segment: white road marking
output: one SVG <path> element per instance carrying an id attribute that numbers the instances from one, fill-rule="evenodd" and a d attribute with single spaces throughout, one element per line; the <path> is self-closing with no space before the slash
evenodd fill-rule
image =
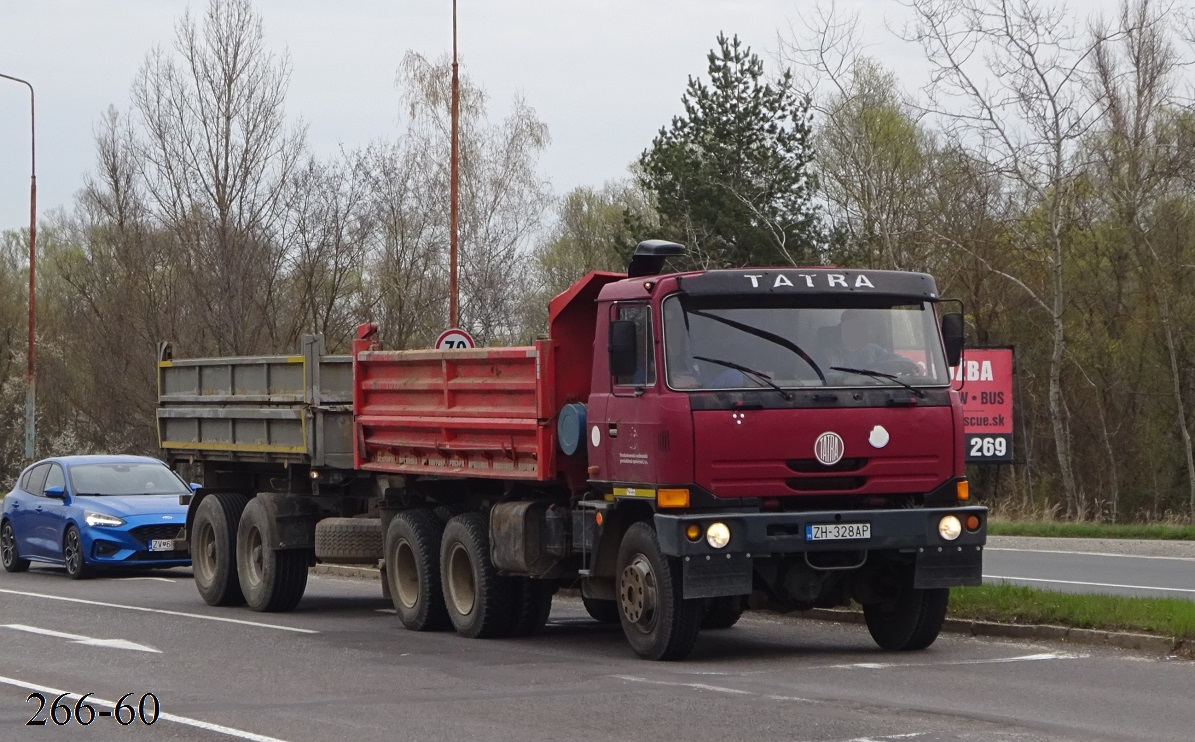
<path id="1" fill-rule="evenodd" d="M 1028 553 L 1059 554 L 1110 557 L 1140 559 L 1167 560 L 1189 562 L 1195 562 L 1195 557 L 1160 556 L 1112 553 L 1104 552 L 1092 552 L 1061 550 L 1023 549 L 984 546 L 984 551 L 998 551 Z"/>
<path id="2" fill-rule="evenodd" d="M 997 664 L 1019 662 L 1073 659 L 1082 659 L 1089 656 L 1085 654 L 1067 653 L 1040 653 L 1013 657 L 947 661 L 919 663 L 907 662 L 879 663 L 855 663 L 820 666 L 820 669 L 875 669 L 974 665 Z"/>
<path id="3" fill-rule="evenodd" d="M 723 693 L 739 695 L 756 695 L 749 691 L 700 683 L 689 683 L 654 680 L 635 676 L 615 675 L 611 677 L 632 682 L 679 687 L 685 687 L 700 690 L 706 690 Z"/>
<path id="4" fill-rule="evenodd" d="M 258 734 L 238 729 L 165 712 L 160 712 L 158 719 L 168 721 L 254 742 L 286 742 L 281 739 Z M 59 696 L 65 695 L 69 698 L 80 698 L 81 694 L 68 692 L 63 690 L 6 677 L 0 675 L 0 683 L 48 695 Z M 114 707 L 116 702 L 90 695 L 88 703 L 95 707 L 102 706 Z"/>
<path id="5" fill-rule="evenodd" d="M 1090 587 L 1115 588 L 1169 592 L 1174 592 L 1195 594 L 1195 589 L 1168 587 L 1164 587 L 1133 585 L 1064 580 L 996 575 L 986 575 L 982 575 L 986 579 L 1000 580 L 1072 585 Z"/>
<path id="6" fill-rule="evenodd" d="M 0 593 L 39 598 L 136 611 L 222 622 L 308 634 L 316 634 L 321 632 L 316 630 L 217 616 L 198 614 L 185 612 L 126 605 L 23 591 L 0 589 Z"/>
<path id="7" fill-rule="evenodd" d="M 396 609 L 392 608 L 384 608 L 382 609 L 376 609 L 376 612 L 392 614 L 396 614 Z"/>
<path id="8" fill-rule="evenodd" d="M 132 576 L 128 577 L 116 577 L 115 579 L 132 581 L 132 580 L 155 581 L 160 581 L 170 583 L 172 583 L 176 580 L 161 577 L 139 576 Z"/>
<path id="9" fill-rule="evenodd" d="M 92 646 L 127 649 L 152 653 L 162 653 L 158 649 L 148 646 L 121 639 L 101 639 L 51 630 L 22 624 L 0 624 L 0 628 L 5 628 L 69 640 L 75 643 Z"/>

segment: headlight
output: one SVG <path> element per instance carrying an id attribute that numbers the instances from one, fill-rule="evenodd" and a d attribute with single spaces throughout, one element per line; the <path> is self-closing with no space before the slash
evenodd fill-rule
<path id="1" fill-rule="evenodd" d="M 115 527 L 125 525 L 125 520 L 111 515 L 89 511 L 85 512 L 85 521 L 88 526 L 104 526 Z"/>
<path id="2" fill-rule="evenodd" d="M 939 534 L 945 541 L 952 541 L 957 539 L 960 535 L 962 531 L 962 525 L 959 519 L 953 515 L 946 515 L 939 520 L 938 529 Z"/>
<path id="3" fill-rule="evenodd" d="M 728 543 L 730 539 L 730 530 L 726 524 L 719 522 L 715 522 L 708 527 L 706 533 L 706 539 L 708 544 L 715 549 L 720 549 L 725 547 Z"/>

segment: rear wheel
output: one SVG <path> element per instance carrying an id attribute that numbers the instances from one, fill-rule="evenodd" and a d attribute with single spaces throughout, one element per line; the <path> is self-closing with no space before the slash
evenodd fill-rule
<path id="1" fill-rule="evenodd" d="M 486 638 L 508 634 L 516 618 L 512 614 L 516 594 L 513 580 L 499 576 L 490 559 L 487 518 L 479 513 L 465 513 L 451 518 L 445 527 L 441 547 L 440 558 L 444 600 L 450 620 L 459 634 L 472 638 Z"/>
<path id="2" fill-rule="evenodd" d="M 30 565 L 29 560 L 20 558 L 16 543 L 15 534 L 9 521 L 5 520 L 0 527 L 0 562 L 6 572 L 21 572 L 27 570 Z"/>
<path id="3" fill-rule="evenodd" d="M 273 549 L 269 535 L 269 516 L 260 499 L 254 498 L 245 506 L 237 528 L 236 551 L 237 573 L 242 593 L 250 608 L 257 611 L 280 612 L 292 610 L 300 601 L 305 590 L 308 573 L 308 551 L 304 549 Z"/>
<path id="4" fill-rule="evenodd" d="M 527 577 L 514 578 L 518 592 L 517 613 L 510 635 L 518 637 L 536 634 L 546 625 L 550 615 L 555 588 L 555 584 Z"/>
<path id="5" fill-rule="evenodd" d="M 200 594 L 207 604 L 215 606 L 228 606 L 245 604 L 245 600 L 238 578 L 236 562 L 236 540 L 240 518 L 249 498 L 233 493 L 214 493 L 205 497 L 198 506 L 191 529 L 191 545 L 194 580 Z"/>
<path id="6" fill-rule="evenodd" d="M 711 630 L 726 629 L 733 627 L 740 619 L 744 610 L 744 598 L 740 596 L 727 596 L 710 599 L 701 623 L 701 629 Z"/>
<path id="7" fill-rule="evenodd" d="M 683 600 L 679 570 L 662 554 L 656 534 L 647 523 L 636 523 L 627 530 L 620 545 L 617 563 L 617 589 L 622 627 L 630 645 L 642 657 L 654 660 L 680 660 L 689 654 L 697 638 L 704 610 L 702 600 Z"/>
<path id="8" fill-rule="evenodd" d="M 85 579 L 91 575 L 91 571 L 87 565 L 80 532 L 76 526 L 70 525 L 66 530 L 63 541 L 63 557 L 67 575 L 72 579 Z"/>
<path id="9" fill-rule="evenodd" d="M 916 589 L 907 586 L 895 599 L 886 602 L 867 604 L 863 606 L 866 623 L 870 633 L 877 644 L 883 649 L 891 651 L 925 649 L 935 641 L 943 625 L 947 612 L 949 597 L 949 589 Z"/>
<path id="10" fill-rule="evenodd" d="M 582 601 L 586 610 L 594 620 L 604 624 L 616 624 L 620 622 L 620 611 L 618 601 L 582 596 Z"/>
<path id="11" fill-rule="evenodd" d="M 428 509 L 402 511 L 394 517 L 388 528 L 385 543 L 386 574 L 390 596 L 401 621 L 406 628 L 415 631 L 426 631 L 446 628 L 449 624 L 441 583 L 440 566 L 440 548 L 444 527 L 441 521 Z"/>

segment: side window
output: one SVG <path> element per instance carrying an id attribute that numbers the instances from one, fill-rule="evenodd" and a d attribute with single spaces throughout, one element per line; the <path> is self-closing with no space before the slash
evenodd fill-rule
<path id="1" fill-rule="evenodd" d="M 631 375 L 619 375 L 615 377 L 615 385 L 653 386 L 656 380 L 654 347 L 650 307 L 645 304 L 617 304 L 616 319 L 634 321 L 636 326 L 636 336 L 638 348 L 638 359 L 636 371 Z"/>
<path id="2" fill-rule="evenodd" d="M 50 467 L 50 463 L 39 465 L 31 470 L 27 485 L 24 490 L 31 494 L 41 496 Z"/>
<path id="3" fill-rule="evenodd" d="M 56 486 L 65 488 L 65 480 L 64 473 L 61 466 L 53 464 L 50 469 L 43 489 Z"/>

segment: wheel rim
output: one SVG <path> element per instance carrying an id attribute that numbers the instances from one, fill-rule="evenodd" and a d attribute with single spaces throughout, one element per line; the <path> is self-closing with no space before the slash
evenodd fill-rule
<path id="1" fill-rule="evenodd" d="M 257 527 L 251 527 L 248 531 L 246 540 L 247 554 L 247 575 L 251 584 L 261 584 L 264 571 L 265 549 L 261 532 Z"/>
<path id="2" fill-rule="evenodd" d="M 5 523 L 2 529 L 0 529 L 0 558 L 5 566 L 10 566 L 14 563 L 16 554 L 15 543 L 15 536 L 9 523 Z"/>
<path id="3" fill-rule="evenodd" d="M 620 605 L 624 616 L 631 624 L 644 633 L 650 633 L 654 628 L 657 619 L 658 589 L 658 582 L 651 564 L 645 555 L 636 553 L 623 570 L 620 588 Z"/>
<path id="4" fill-rule="evenodd" d="M 414 552 L 411 544 L 403 537 L 396 543 L 394 556 L 395 574 L 394 584 L 396 593 L 402 605 L 409 609 L 416 605 L 419 592 L 419 579 Z"/>
<path id="5" fill-rule="evenodd" d="M 205 521 L 200 524 L 196 537 L 196 547 L 193 554 L 193 565 L 203 580 L 210 583 L 215 579 L 216 563 L 216 536 L 214 526 L 209 522 Z"/>
<path id="6" fill-rule="evenodd" d="M 76 574 L 80 571 L 82 557 L 81 552 L 79 535 L 77 531 L 72 528 L 67 532 L 64 547 L 64 553 L 65 565 L 69 574 Z"/>
<path id="7" fill-rule="evenodd" d="M 470 614 L 474 608 L 476 600 L 476 584 L 473 573 L 472 564 L 467 549 L 461 543 L 454 543 L 450 551 L 448 565 L 448 589 L 450 601 L 458 614 L 465 617 Z"/>

